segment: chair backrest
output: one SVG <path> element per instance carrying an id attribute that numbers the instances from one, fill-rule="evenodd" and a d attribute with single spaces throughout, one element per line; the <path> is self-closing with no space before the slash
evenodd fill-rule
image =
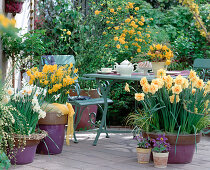
<path id="1" fill-rule="evenodd" d="M 209 72 L 210 68 L 210 59 L 195 59 L 194 61 L 193 68 L 197 71 L 200 76 L 204 81 L 208 81 L 210 77 L 210 70 Z"/>
<path id="2" fill-rule="evenodd" d="M 75 59 L 73 55 L 46 55 L 41 57 L 42 63 L 42 65 L 48 64 L 46 65 L 52 65 L 56 64 L 59 65 L 63 65 L 73 63 L 71 64 L 75 65 Z"/>
<path id="3" fill-rule="evenodd" d="M 194 61 L 193 68 L 198 69 L 198 68 L 203 69 L 210 69 L 210 59 L 195 59 Z"/>

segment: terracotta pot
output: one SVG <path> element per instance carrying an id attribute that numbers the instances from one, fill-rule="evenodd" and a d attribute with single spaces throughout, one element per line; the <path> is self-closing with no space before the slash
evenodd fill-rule
<path id="1" fill-rule="evenodd" d="M 151 62 L 152 64 L 152 69 L 154 73 L 155 77 L 157 77 L 157 72 L 159 69 L 163 69 L 166 70 L 165 66 L 165 62 Z"/>
<path id="2" fill-rule="evenodd" d="M 93 113 L 92 112 L 96 113 L 97 116 L 97 114 L 98 106 L 96 105 L 91 105 L 87 107 L 83 112 L 82 116 L 78 125 L 76 129 L 76 130 L 80 130 L 83 129 L 87 130 L 95 128 L 89 121 L 89 113 Z M 92 98 L 98 98 L 100 97 L 96 89 L 93 89 L 89 90 L 80 90 L 80 96 L 88 96 Z M 78 96 L 78 94 L 77 93 L 72 91 L 71 89 L 70 92 L 70 96 Z M 93 117 L 92 119 L 95 124 L 96 118 L 97 117 Z M 80 109 L 83 110 L 83 107 Z"/>
<path id="3" fill-rule="evenodd" d="M 99 98 L 100 97 L 96 89 L 86 90 L 81 89 L 80 92 L 80 96 L 88 96 L 92 98 Z M 77 96 L 79 95 L 75 92 L 71 90 L 70 89 L 69 95 L 72 96 Z"/>
<path id="4" fill-rule="evenodd" d="M 20 13 L 22 9 L 22 6 L 24 2 L 19 1 L 17 0 L 18 1 L 12 0 L 6 0 L 5 3 L 5 12 L 8 13 Z"/>
<path id="5" fill-rule="evenodd" d="M 162 153 L 152 152 L 153 154 L 154 166 L 157 168 L 166 168 L 167 166 L 169 152 L 165 153 Z"/>
<path id="6" fill-rule="evenodd" d="M 58 125 L 62 124 L 63 125 L 67 124 L 67 115 L 61 115 L 60 113 L 54 112 L 47 112 L 46 117 L 43 119 L 42 117 L 39 121 L 38 124 L 45 125 Z"/>
<path id="7" fill-rule="evenodd" d="M 149 163 L 151 152 L 151 148 L 146 149 L 142 148 L 136 148 L 137 155 L 138 161 L 138 163 L 144 164 L 145 163 Z"/>
<path id="8" fill-rule="evenodd" d="M 44 119 L 40 119 L 38 123 L 39 124 L 39 128 L 48 132 L 48 136 L 43 139 L 40 143 L 37 148 L 37 153 L 44 154 L 50 154 L 54 155 L 55 154 L 59 154 L 62 152 L 65 136 L 65 126 L 67 123 L 67 115 L 61 115 L 60 113 L 54 112 L 47 112 L 46 116 Z"/>
<path id="9" fill-rule="evenodd" d="M 201 138 L 201 133 L 195 136 L 194 134 L 184 135 L 179 135 L 178 140 L 176 145 L 176 142 L 177 134 L 166 134 L 166 138 L 169 140 L 167 141 L 170 145 L 169 154 L 168 163 L 173 164 L 184 164 L 192 162 L 193 157 L 195 150 L 195 143 L 199 143 Z M 158 135 L 157 133 L 146 132 L 148 133 L 143 132 L 143 137 L 148 137 L 148 136 L 153 139 L 155 139 L 159 136 Z"/>
<path id="10" fill-rule="evenodd" d="M 11 151 L 9 148 L 8 155 L 10 156 L 8 156 L 11 162 L 11 164 L 15 164 L 20 165 L 27 164 L 33 162 L 35 155 L 37 147 L 38 143 L 39 145 L 40 140 L 44 138 L 47 134 L 45 131 L 41 131 L 43 132 L 39 134 L 33 134 L 29 136 L 21 136 L 13 138 L 16 140 L 14 142 L 15 146 Z M 24 139 L 26 140 L 24 145 Z M 11 152 L 12 154 L 12 155 L 10 154 Z"/>

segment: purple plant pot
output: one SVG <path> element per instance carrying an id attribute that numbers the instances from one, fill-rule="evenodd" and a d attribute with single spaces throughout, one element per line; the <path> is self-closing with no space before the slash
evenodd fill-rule
<path id="1" fill-rule="evenodd" d="M 37 148 L 37 153 L 42 154 L 49 154 L 53 155 L 56 154 L 60 154 L 62 151 L 64 142 L 65 132 L 65 125 L 39 125 L 39 127 L 42 131 L 43 130 L 47 131 L 48 134 L 49 135 L 42 140 L 41 140 Z"/>
<path id="2" fill-rule="evenodd" d="M 25 148 L 24 149 L 20 148 L 19 149 L 17 148 L 14 149 L 14 153 L 16 153 L 14 157 L 10 160 L 13 165 L 15 164 L 20 165 L 27 164 L 33 162 L 35 155 L 37 147 L 37 144 L 33 146 L 25 146 Z"/>
<path id="3" fill-rule="evenodd" d="M 169 151 L 169 155 L 168 162 L 170 164 L 184 164 L 192 162 L 193 157 L 195 150 L 195 144 L 191 144 L 193 145 L 177 145 L 176 148 L 176 154 L 175 151 L 175 145 L 171 145 L 171 147 Z"/>

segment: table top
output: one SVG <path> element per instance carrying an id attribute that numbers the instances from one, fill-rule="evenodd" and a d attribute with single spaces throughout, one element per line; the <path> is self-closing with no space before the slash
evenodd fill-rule
<path id="1" fill-rule="evenodd" d="M 140 75 L 136 75 L 126 76 L 122 76 L 118 74 L 103 74 L 93 73 L 91 74 L 84 74 L 83 77 L 95 78 L 99 79 L 110 80 L 127 80 L 136 81 L 140 81 L 141 79 L 141 78 L 145 77 L 149 80 L 147 81 L 153 81 L 151 80 L 155 78 L 155 76 L 153 75 L 146 75 L 148 76 Z"/>
<path id="2" fill-rule="evenodd" d="M 92 73 L 90 74 L 84 74 L 83 77 L 92 78 L 107 80 L 120 80 L 118 81 L 123 80 L 121 81 L 125 80 L 123 81 L 127 80 L 134 81 L 139 81 L 142 79 L 140 78 L 146 77 L 148 81 L 151 81 L 156 78 L 154 75 L 144 75 L 136 73 L 134 73 L 130 76 L 122 76 L 119 74 L 102 74 L 96 73 Z M 176 76 L 175 75 L 171 75 L 172 78 L 176 78 Z M 187 77 L 187 75 L 183 75 L 183 77 Z"/>

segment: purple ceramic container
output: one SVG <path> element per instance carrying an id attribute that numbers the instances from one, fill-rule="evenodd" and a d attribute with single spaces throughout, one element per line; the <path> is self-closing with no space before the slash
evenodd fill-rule
<path id="1" fill-rule="evenodd" d="M 175 151 L 175 145 L 171 145 L 171 147 L 169 151 L 169 155 L 168 162 L 170 164 L 184 164 L 192 162 L 193 157 L 195 150 L 195 144 L 191 145 L 177 145 L 176 148 L 176 154 Z"/>
<path id="2" fill-rule="evenodd" d="M 16 154 L 15 157 L 10 160 L 13 165 L 15 164 L 20 165 L 27 164 L 33 162 L 35 155 L 37 147 L 37 144 L 33 146 L 25 146 L 25 147 L 23 150 L 22 148 L 16 149 L 18 148 L 14 149 L 14 150 Z"/>
<path id="3" fill-rule="evenodd" d="M 49 154 L 53 155 L 56 154 L 60 154 L 62 151 L 64 142 L 65 132 L 65 125 L 39 125 L 39 127 L 42 131 L 43 130 L 47 131 L 48 134 L 49 135 L 42 140 L 41 140 L 37 148 L 37 153 L 42 154 Z"/>

